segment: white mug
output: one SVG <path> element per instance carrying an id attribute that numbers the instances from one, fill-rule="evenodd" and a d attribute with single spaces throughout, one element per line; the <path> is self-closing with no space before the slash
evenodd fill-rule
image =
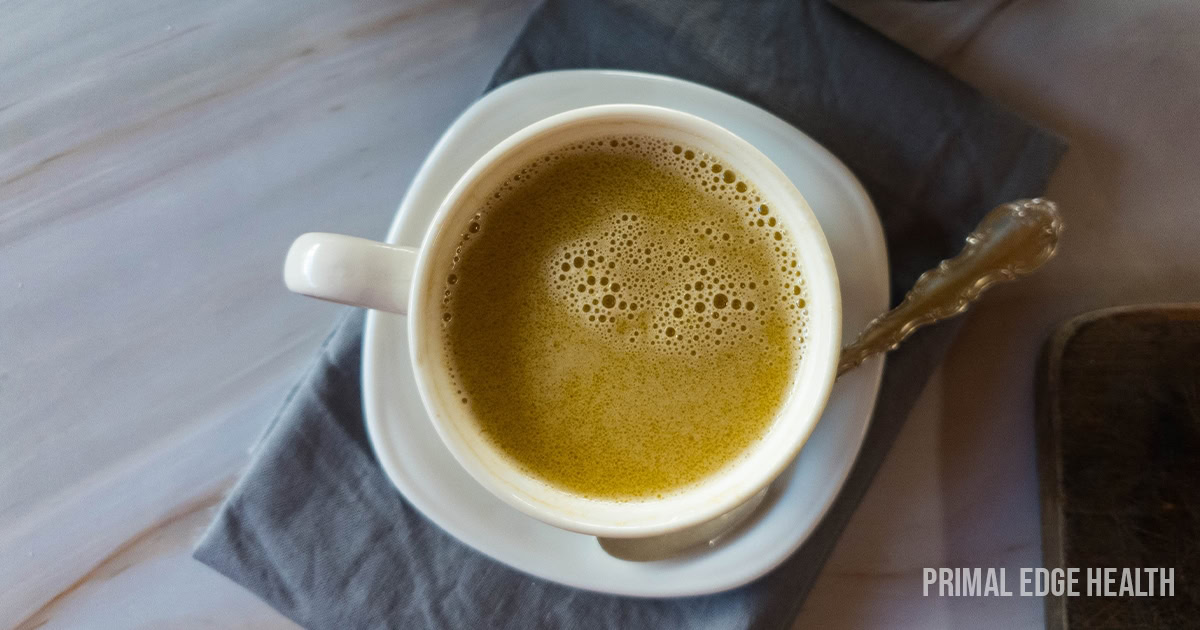
<path id="1" fill-rule="evenodd" d="M 407 315 L 410 356 L 422 402 L 445 446 L 474 479 L 510 506 L 553 526 L 605 538 L 649 538 L 704 528 L 757 497 L 793 460 L 819 421 L 836 377 L 841 337 L 841 304 L 835 266 L 823 233 L 807 202 L 783 172 L 752 145 L 712 122 L 674 110 L 645 105 L 606 105 L 577 109 L 543 119 L 510 136 L 478 160 L 457 182 L 441 205 L 421 245 L 415 250 L 337 234 L 311 233 L 299 237 L 288 252 L 284 273 L 289 290 L 331 301 Z M 441 343 L 442 283 L 462 231 L 491 191 L 529 160 L 580 140 L 613 134 L 657 136 L 714 155 L 753 182 L 792 235 L 810 296 L 807 345 L 793 375 L 793 385 L 766 434 L 740 457 L 705 480 L 664 498 L 624 501 L 585 497 L 561 490 L 527 474 L 487 439 L 452 386 Z"/>

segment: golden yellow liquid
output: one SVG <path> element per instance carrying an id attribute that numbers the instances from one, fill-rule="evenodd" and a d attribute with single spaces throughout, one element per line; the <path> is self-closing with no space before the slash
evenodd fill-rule
<path id="1" fill-rule="evenodd" d="M 790 236 L 751 184 L 704 154 L 652 137 L 608 137 L 552 152 L 514 175 L 462 230 L 462 242 L 444 281 L 443 344 L 460 396 L 488 438 L 524 470 L 554 486 L 587 497 L 624 499 L 660 496 L 695 483 L 725 467 L 766 434 L 788 391 L 803 345 L 806 291 Z"/>

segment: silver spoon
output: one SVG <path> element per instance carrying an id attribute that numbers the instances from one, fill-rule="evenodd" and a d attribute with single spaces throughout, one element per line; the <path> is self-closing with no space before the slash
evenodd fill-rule
<path id="1" fill-rule="evenodd" d="M 997 283 L 1014 280 L 1034 272 L 1055 254 L 1063 226 L 1056 204 L 1049 200 L 1037 198 L 1008 202 L 990 211 L 967 239 L 963 250 L 953 258 L 945 260 L 920 276 L 901 304 L 871 321 L 855 341 L 842 349 L 838 370 L 840 376 L 860 365 L 868 357 L 895 349 L 918 328 L 962 313 L 988 288 Z M 660 560 L 715 546 L 754 514 L 766 493 L 765 489 L 746 502 L 714 520 L 678 532 L 647 538 L 599 538 L 602 548 L 614 557 L 635 561 Z"/>

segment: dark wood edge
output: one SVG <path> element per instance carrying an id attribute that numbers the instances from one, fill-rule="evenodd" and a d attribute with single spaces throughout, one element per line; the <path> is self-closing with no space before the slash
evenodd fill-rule
<path id="1" fill-rule="evenodd" d="M 1095 316 L 1089 314 L 1074 318 L 1059 326 L 1044 344 L 1040 355 L 1035 386 L 1035 406 L 1036 410 L 1035 431 L 1038 465 L 1043 565 L 1049 569 L 1060 568 L 1064 566 L 1061 504 L 1062 482 L 1061 459 L 1059 438 L 1061 425 L 1055 394 L 1059 386 L 1059 368 L 1065 345 L 1080 327 L 1094 320 Z M 1045 623 L 1048 630 L 1065 630 L 1067 626 L 1065 601 L 1058 597 L 1045 597 L 1044 602 Z"/>

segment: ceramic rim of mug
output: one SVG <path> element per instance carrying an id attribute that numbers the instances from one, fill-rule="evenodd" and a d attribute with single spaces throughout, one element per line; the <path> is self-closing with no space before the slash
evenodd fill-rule
<path id="1" fill-rule="evenodd" d="M 419 250 L 411 293 L 407 327 L 418 392 L 439 436 L 458 463 L 480 484 L 511 506 L 539 520 L 563 529 L 604 537 L 646 537 L 674 532 L 712 519 L 740 505 L 775 479 L 793 460 L 819 421 L 835 380 L 841 339 L 841 305 L 836 271 L 825 237 L 807 202 L 783 172 L 756 148 L 722 127 L 693 115 L 661 107 L 641 105 L 600 105 L 571 110 L 540 120 L 509 136 L 472 165 L 451 190 L 437 212 Z M 490 193 L 517 169 L 536 157 L 580 140 L 615 134 L 660 137 L 712 155 L 753 183 L 792 235 L 808 291 L 806 348 L 792 374 L 793 383 L 765 434 L 717 472 L 692 485 L 658 498 L 619 500 L 583 496 L 559 489 L 525 472 L 486 437 L 453 386 L 444 352 L 441 325 L 442 279 L 464 228 Z"/>

